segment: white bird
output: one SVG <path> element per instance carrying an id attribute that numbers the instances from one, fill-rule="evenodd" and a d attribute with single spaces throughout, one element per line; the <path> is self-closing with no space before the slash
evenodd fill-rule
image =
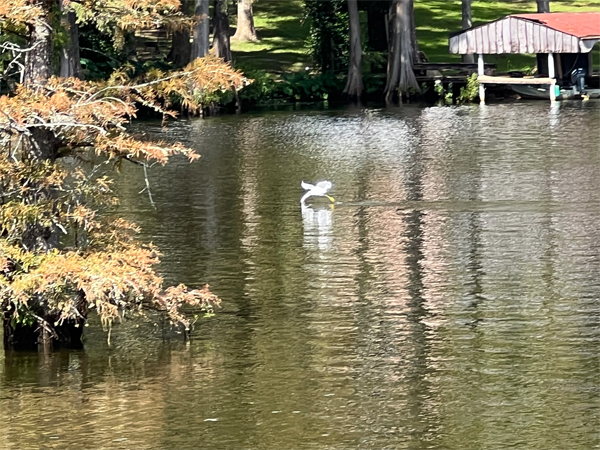
<path id="1" fill-rule="evenodd" d="M 334 198 L 325 194 L 332 188 L 332 183 L 328 181 L 323 181 L 319 182 L 315 185 L 310 184 L 303 181 L 301 183 L 301 187 L 307 191 L 301 199 L 300 201 L 303 205 L 306 199 L 312 196 L 323 196 L 327 197 L 330 201 L 334 202 L 335 200 Z"/>

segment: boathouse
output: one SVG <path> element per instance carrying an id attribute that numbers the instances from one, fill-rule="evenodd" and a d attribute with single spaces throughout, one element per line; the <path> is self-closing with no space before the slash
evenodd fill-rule
<path id="1" fill-rule="evenodd" d="M 584 87 L 586 77 L 591 76 L 592 68 L 591 50 L 600 40 L 600 12 L 585 12 L 581 13 L 549 13 L 515 14 L 453 34 L 449 40 L 450 54 L 478 54 L 478 75 L 480 99 L 481 103 L 485 103 L 485 84 L 497 84 L 548 85 L 550 100 L 555 101 L 559 85 L 570 84 L 576 89 Z M 538 77 L 532 78 L 484 75 L 484 54 L 507 54 L 538 54 Z M 547 57 L 547 65 L 539 63 Z"/>

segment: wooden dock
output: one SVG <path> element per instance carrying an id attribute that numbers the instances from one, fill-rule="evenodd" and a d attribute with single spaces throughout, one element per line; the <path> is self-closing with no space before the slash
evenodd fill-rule
<path id="1" fill-rule="evenodd" d="M 548 78 L 538 77 L 540 78 L 529 77 L 515 78 L 517 77 L 496 76 L 478 75 L 478 79 L 479 83 L 490 84 L 527 84 L 546 85 L 555 84 L 556 80 L 553 78 Z"/>
<path id="2" fill-rule="evenodd" d="M 536 78 L 532 77 L 516 77 L 496 76 L 478 75 L 480 101 L 481 105 L 485 103 L 485 84 L 516 85 L 514 84 L 525 85 L 547 85 L 548 87 L 549 95 L 551 103 L 555 103 L 556 99 L 557 91 L 555 87 L 556 85 L 556 78 L 540 77 Z"/>
<path id="3" fill-rule="evenodd" d="M 417 63 L 413 64 L 414 73 L 430 71 L 441 71 L 439 72 L 451 71 L 463 74 L 470 74 L 478 71 L 478 63 L 473 63 L 451 62 L 449 63 Z M 493 72 L 496 68 L 496 64 L 490 63 L 484 63 L 484 70 L 487 72 Z"/>

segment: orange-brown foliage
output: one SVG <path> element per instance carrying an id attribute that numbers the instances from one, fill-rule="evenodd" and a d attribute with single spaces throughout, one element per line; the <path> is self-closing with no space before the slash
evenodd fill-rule
<path id="1" fill-rule="evenodd" d="M 157 248 L 137 242 L 135 225 L 118 218 L 99 217 L 97 209 L 116 204 L 107 176 L 93 176 L 80 169 L 67 169 L 60 164 L 60 157 L 93 151 L 110 163 L 124 160 L 166 163 L 172 155 L 183 155 L 192 160 L 199 157 L 194 151 L 178 143 L 149 142 L 128 134 L 125 127 L 136 114 L 136 101 L 151 106 L 166 116 L 176 116 L 166 106 L 166 100 L 178 95 L 189 109 L 201 108 L 201 92 L 241 88 L 250 81 L 213 56 L 194 63 L 177 73 L 152 72 L 142 80 L 129 80 L 125 73 L 118 73 L 105 83 L 92 83 L 79 80 L 53 78 L 43 85 L 18 86 L 14 95 L 0 97 L 0 311 L 10 311 L 18 320 L 31 316 L 47 329 L 66 321 L 81 321 L 83 312 L 95 308 L 104 323 L 111 323 L 126 311 L 141 313 L 147 307 L 165 312 L 173 323 L 190 327 L 190 319 L 180 310 L 184 305 L 209 311 L 220 301 L 206 288 L 191 290 L 182 285 L 166 288 L 153 268 L 159 261 Z M 58 143 L 46 159 L 36 154 L 35 130 L 48 130 Z M 60 243 L 51 245 L 52 237 Z"/>
<path id="2" fill-rule="evenodd" d="M 0 2 L 0 26 L 6 22 L 16 25 L 33 22 L 44 14 L 43 9 L 38 5 L 30 0 L 5 0 Z"/>

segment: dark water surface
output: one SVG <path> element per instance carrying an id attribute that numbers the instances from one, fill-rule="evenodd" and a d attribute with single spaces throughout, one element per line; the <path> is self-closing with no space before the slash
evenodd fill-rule
<path id="1" fill-rule="evenodd" d="M 113 330 L 110 348 L 99 325 L 88 327 L 85 351 L 59 352 L 51 355 L 7 354 L 0 363 L 0 448 L 331 449 L 469 449 L 586 450 L 600 448 L 600 103 L 592 102 L 564 103 L 554 110 L 545 102 L 483 106 L 270 113 L 177 122 L 164 132 L 157 123 L 140 125 L 150 136 L 183 141 L 203 154 L 199 162 L 176 161 L 168 167 L 154 167 L 150 174 L 157 210 L 152 209 L 144 193 L 142 173 L 132 165 L 116 180 L 123 214 L 143 227 L 142 238 L 159 245 L 164 254 L 161 270 L 168 282 L 198 286 L 207 281 L 224 302 L 216 317 L 202 320 L 187 346 L 180 337 L 164 340 L 160 327 L 130 322 Z M 332 180 L 337 206 L 320 203 L 300 209 L 300 181 Z"/>

